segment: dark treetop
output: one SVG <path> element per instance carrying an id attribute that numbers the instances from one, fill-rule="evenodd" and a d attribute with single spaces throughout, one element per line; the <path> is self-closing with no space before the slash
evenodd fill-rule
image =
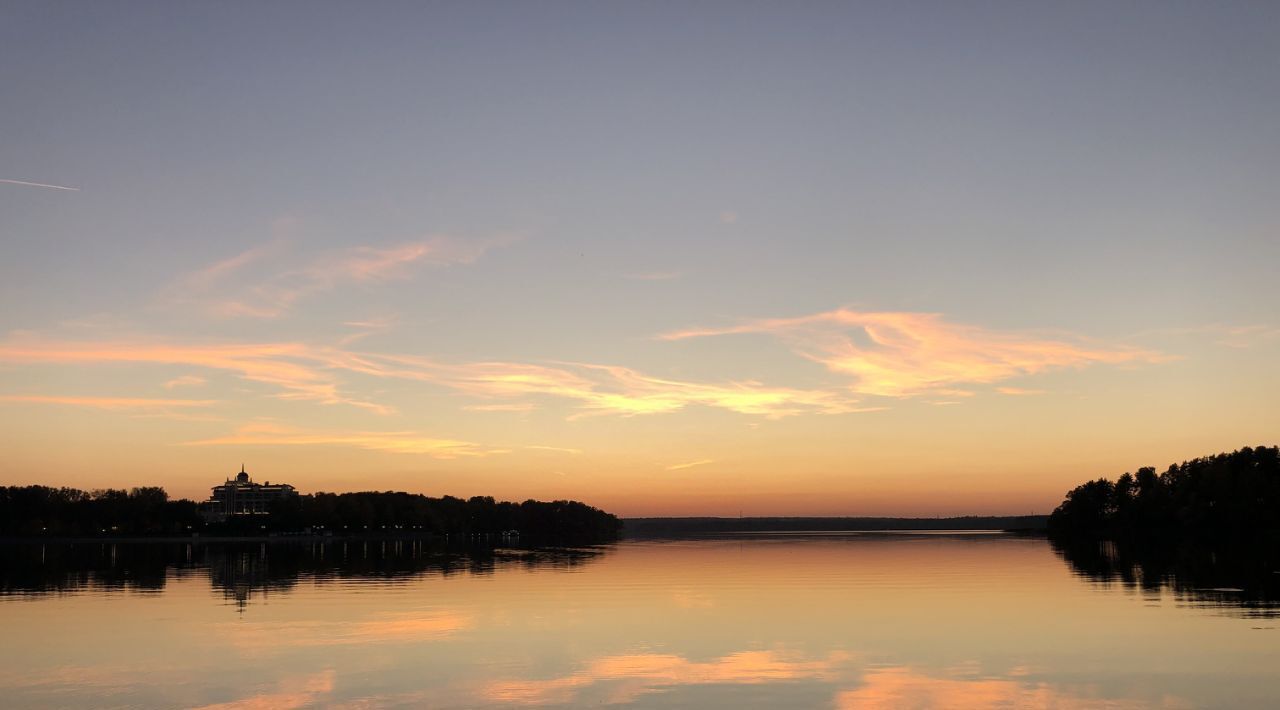
<path id="1" fill-rule="evenodd" d="M 520 535 L 587 542 L 616 539 L 621 521 L 611 514 L 576 501 L 549 501 L 499 502 L 490 497 L 457 498 L 449 496 L 438 498 L 401 492 L 318 493 L 277 501 L 269 515 L 234 516 L 223 522 L 205 522 L 196 503 L 188 500 L 170 500 L 162 487 L 87 491 L 34 485 L 0 487 L 0 536 L 79 536 L 188 535 L 192 533 L 237 535 L 324 530 L 338 535 L 372 533 L 438 535 L 494 534 L 518 530 Z"/>
<path id="2" fill-rule="evenodd" d="M 1072 490 L 1049 518 L 1050 531 L 1057 534 L 1108 535 L 1182 533 L 1196 535 L 1225 536 L 1253 535 L 1280 531 L 1280 449 L 1274 446 L 1243 449 L 1170 465 L 1162 474 L 1150 467 L 1141 468 L 1135 473 L 1124 473 L 1115 482 L 1105 479 L 1090 481 Z"/>

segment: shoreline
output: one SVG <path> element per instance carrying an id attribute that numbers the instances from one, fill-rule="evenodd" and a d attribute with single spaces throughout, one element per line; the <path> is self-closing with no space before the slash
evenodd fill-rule
<path id="1" fill-rule="evenodd" d="M 147 536 L 58 536 L 0 537 L 0 544 L 31 544 L 40 543 L 73 544 L 102 543 L 106 544 L 141 543 L 259 543 L 362 541 L 416 541 L 463 542 L 501 541 L 519 543 L 521 536 L 504 536 L 500 534 L 443 535 L 431 534 L 354 534 L 332 535 L 298 534 L 278 534 L 274 535 L 233 536 L 200 535 L 188 536 L 167 535 Z"/>

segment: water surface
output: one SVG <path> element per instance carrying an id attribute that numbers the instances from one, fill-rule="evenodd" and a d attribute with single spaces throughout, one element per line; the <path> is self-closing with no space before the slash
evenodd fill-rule
<path id="1" fill-rule="evenodd" d="M 911 708 L 916 707 L 1265 707 L 1280 704 L 1280 641 L 1275 572 L 1264 558 L 1198 551 L 1150 555 L 1103 544 L 1056 548 L 1045 540 L 994 534 L 877 534 L 759 535 L 696 540 L 638 541 L 578 550 L 444 550 L 413 542 L 358 542 L 294 545 L 101 544 L 0 546 L 0 703 L 7 707 L 200 707 L 209 708 L 578 706 Z"/>

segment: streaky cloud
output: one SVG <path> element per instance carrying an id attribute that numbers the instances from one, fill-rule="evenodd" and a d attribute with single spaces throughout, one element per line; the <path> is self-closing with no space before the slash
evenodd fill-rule
<path id="1" fill-rule="evenodd" d="M 573 455 L 582 455 L 584 452 L 580 449 L 575 448 L 561 447 L 542 445 L 530 445 L 524 447 L 524 449 L 562 453 Z"/>
<path id="2" fill-rule="evenodd" d="M 206 378 L 196 375 L 184 375 L 169 380 L 164 383 L 164 387 L 169 390 L 181 387 L 196 387 L 201 386 L 207 383 Z"/>
<path id="3" fill-rule="evenodd" d="M 128 362 L 193 366 L 234 372 L 244 379 L 279 388 L 275 398 L 359 407 L 380 414 L 393 414 L 395 408 L 349 395 L 337 375 L 343 372 L 374 377 L 424 382 L 490 401 L 469 405 L 475 411 L 529 411 L 536 405 L 530 398 L 551 397 L 578 403 L 576 416 L 605 415 L 633 416 L 676 412 L 696 404 L 744 414 L 778 418 L 808 413 L 839 414 L 877 410 L 864 406 L 844 392 L 771 386 L 752 380 L 707 383 L 657 377 L 623 366 L 583 363 L 536 364 L 511 362 L 446 363 L 418 356 L 354 352 L 338 347 L 292 342 L 268 343 L 188 344 L 154 340 L 128 341 L 53 341 L 29 335 L 15 335 L 0 343 L 0 363 L 82 364 Z"/>
<path id="4" fill-rule="evenodd" d="M 268 423 L 251 423 L 238 428 L 234 433 L 219 437 L 183 442 L 183 446 L 244 446 L 249 445 L 282 446 L 316 446 L 333 445 L 404 454 L 419 454 L 441 459 L 453 459 L 465 457 L 480 457 L 507 452 L 499 449 L 486 449 L 472 442 L 431 437 L 408 431 L 360 431 L 352 432 L 311 430 Z"/>
<path id="5" fill-rule="evenodd" d="M 534 411 L 537 407 L 531 402 L 516 402 L 512 403 L 500 403 L 467 405 L 462 408 L 467 411 L 484 412 L 512 412 L 523 413 Z"/>
<path id="6" fill-rule="evenodd" d="M 20 335 L 0 343 L 0 362 L 58 364 L 72 365 L 129 362 L 194 366 L 234 372 L 244 379 L 280 388 L 277 398 L 354 406 L 380 414 L 389 414 L 394 411 L 391 407 L 351 397 L 342 393 L 333 374 L 326 366 L 334 360 L 325 348 L 316 348 L 299 343 L 185 344 L 154 340 L 130 341 L 58 341 Z"/>
<path id="7" fill-rule="evenodd" d="M 665 470 L 672 471 L 683 470 L 713 463 L 715 461 L 711 459 L 701 459 L 698 460 L 675 464 L 665 467 Z"/>
<path id="8" fill-rule="evenodd" d="M 995 388 L 1001 394 L 1013 396 L 1034 396 L 1047 394 L 1047 390 L 1005 386 Z"/>
<path id="9" fill-rule="evenodd" d="M 416 266 L 442 266 L 472 264 L 491 249 L 510 244 L 521 238 L 518 234 L 505 233 L 482 238 L 465 238 L 448 235 L 430 235 L 416 240 L 377 246 L 362 245 L 328 250 L 304 259 L 301 265 L 278 264 L 244 284 L 234 281 L 247 265 L 270 260 L 281 261 L 287 251 L 285 241 L 278 237 L 228 258 L 181 276 L 162 291 L 163 302 L 180 305 L 196 305 L 212 317 L 274 319 L 286 315 L 300 302 L 309 297 L 335 290 L 347 284 L 372 284 L 408 279 Z"/>
<path id="10" fill-rule="evenodd" d="M 74 406 L 116 411 L 152 411 L 161 410 L 211 407 L 220 404 L 218 400 L 161 399 L 124 397 L 43 395 L 0 395 L 0 402 L 27 404 L 44 404 Z"/>
<path id="11" fill-rule="evenodd" d="M 6 184 L 51 189 L 65 191 L 80 191 L 80 188 L 53 184 L 35 182 L 11 179 L 0 179 L 0 183 Z"/>
<path id="12" fill-rule="evenodd" d="M 651 376 L 626 367 L 583 363 L 559 363 L 554 365 L 502 362 L 448 364 L 421 357 L 364 353 L 348 355 L 342 367 L 374 376 L 428 381 L 480 397 L 507 399 L 534 396 L 550 396 L 577 401 L 582 409 L 578 416 L 593 414 L 615 414 L 629 416 L 675 412 L 694 404 L 775 418 L 804 413 L 840 414 L 866 410 L 843 393 L 767 386 L 755 381 L 719 383 L 698 383 Z"/>
<path id="13" fill-rule="evenodd" d="M 805 316 L 755 320 L 732 326 L 679 330 L 658 336 L 666 341 L 743 334 L 764 334 L 780 340 L 801 356 L 852 379 L 851 390 L 857 394 L 890 397 L 910 397 L 926 393 L 958 395 L 957 385 L 988 384 L 1059 369 L 1080 368 L 1097 364 L 1135 364 L 1164 362 L 1173 358 L 1160 352 L 1132 347 L 1101 344 L 1079 336 L 1061 335 L 1056 337 L 1016 331 L 1000 331 L 946 321 L 941 314 L 912 312 L 871 312 L 842 308 Z"/>

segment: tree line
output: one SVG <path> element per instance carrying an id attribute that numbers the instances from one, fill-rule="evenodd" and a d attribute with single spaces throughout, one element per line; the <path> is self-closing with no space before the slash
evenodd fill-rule
<path id="1" fill-rule="evenodd" d="M 187 533 L 203 525 L 196 502 L 188 500 L 171 500 L 162 487 L 137 487 L 130 489 L 102 489 L 87 491 L 66 487 L 56 488 L 37 485 L 0 487 L 0 534 L 12 536 L 32 535 L 71 536 L 110 534 L 131 535 Z"/>
<path id="2" fill-rule="evenodd" d="M 588 539 L 604 540 L 615 539 L 621 530 L 621 521 L 614 515 L 577 501 L 561 500 L 546 502 L 529 500 L 519 503 L 500 501 L 486 495 L 464 499 L 448 496 L 437 498 L 403 492 L 357 492 L 340 494 L 322 493 L 303 495 L 278 501 L 272 509 L 273 523 L 287 529 L 318 528 L 340 532 L 344 531 L 409 529 L 438 534 L 490 534 L 517 531 L 522 535 L 581 540 Z"/>
<path id="3" fill-rule="evenodd" d="M 1173 464 L 1159 474 L 1154 467 L 1139 468 L 1136 473 L 1126 472 L 1114 481 L 1102 478 L 1085 483 L 1070 491 L 1049 519 L 1050 530 L 1056 533 L 1097 535 L 1181 532 L 1221 535 L 1243 535 L 1266 531 L 1280 531 L 1280 448 L 1273 446 L 1242 449 Z"/>
<path id="4" fill-rule="evenodd" d="M 311 531 L 339 534 L 392 534 L 449 535 L 498 534 L 512 531 L 538 538 L 596 542 L 617 538 L 622 524 L 616 516 L 575 500 L 500 502 L 486 495 L 464 499 L 447 496 L 437 498 L 402 492 L 321 493 L 302 495 L 276 501 L 268 515 L 233 517 L 224 522 L 208 522 L 200 513 L 198 504 L 186 499 L 170 500 L 163 487 L 87 490 L 32 485 L 0 487 L 0 536 L 186 535 L 191 533 L 236 535 Z"/>

